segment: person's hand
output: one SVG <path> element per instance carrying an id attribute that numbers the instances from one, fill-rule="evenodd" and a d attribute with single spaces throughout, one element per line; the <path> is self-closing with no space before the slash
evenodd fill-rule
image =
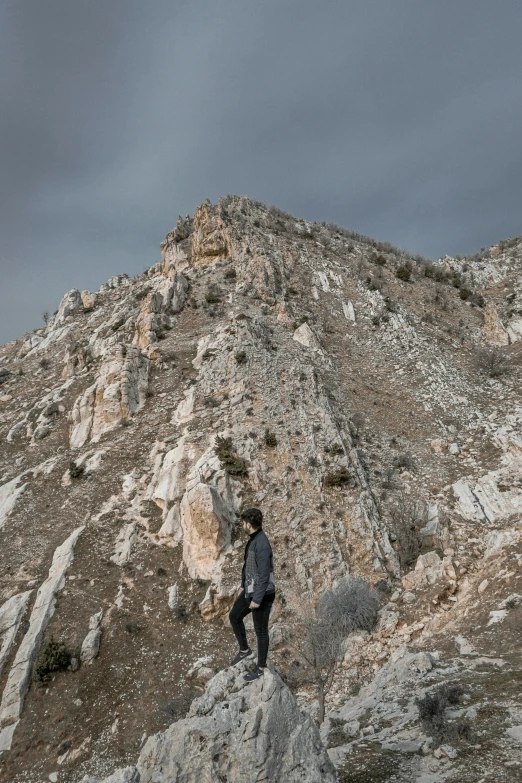
<path id="1" fill-rule="evenodd" d="M 258 604 L 253 601 L 251 601 L 249 607 L 251 609 L 255 609 L 259 608 L 260 604 Z"/>

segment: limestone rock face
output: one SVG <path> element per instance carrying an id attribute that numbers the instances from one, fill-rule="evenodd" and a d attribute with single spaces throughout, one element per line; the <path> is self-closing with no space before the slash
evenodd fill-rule
<path id="1" fill-rule="evenodd" d="M 95 384 L 90 387 L 76 400 L 72 412 L 71 448 L 80 448 L 89 438 L 96 443 L 102 435 L 112 430 L 124 421 L 128 421 L 144 402 L 150 370 L 150 363 L 137 347 L 118 344 L 112 354 L 100 369 L 100 374 Z"/>
<path id="2" fill-rule="evenodd" d="M 88 346 L 83 345 L 80 341 L 72 340 L 66 347 L 64 359 L 65 366 L 62 375 L 62 379 L 67 379 L 72 377 L 82 371 L 92 360 L 91 352 Z"/>
<path id="3" fill-rule="evenodd" d="M 72 289 L 62 298 L 56 314 L 50 322 L 49 326 L 54 329 L 59 325 L 63 324 L 67 317 L 76 313 L 83 305 L 81 294 L 77 289 Z"/>
<path id="4" fill-rule="evenodd" d="M 84 289 L 81 293 L 81 297 L 82 303 L 84 308 L 89 309 L 93 308 L 96 303 L 96 295 Z"/>
<path id="5" fill-rule="evenodd" d="M 6 601 L 0 608 L 0 676 L 8 657 L 10 650 L 15 638 L 20 622 L 27 607 L 32 591 L 30 590 L 15 595 Z"/>
<path id="6" fill-rule="evenodd" d="M 510 341 L 508 333 L 502 324 L 496 308 L 493 303 L 488 303 L 484 312 L 484 325 L 485 341 L 490 344 L 497 345 L 508 345 Z"/>
<path id="7" fill-rule="evenodd" d="M 234 517 L 233 512 L 227 505 L 216 488 L 208 484 L 198 482 L 188 487 L 181 504 L 181 516 L 183 531 L 183 555 L 184 561 L 192 578 L 211 579 L 216 570 L 216 565 L 225 548 L 230 542 L 230 532 Z"/>
<path id="8" fill-rule="evenodd" d="M 337 779 L 334 767 L 321 741 L 317 727 L 310 717 L 299 709 L 294 696 L 277 673 L 267 670 L 262 678 L 249 685 L 243 679 L 244 663 L 216 674 L 207 684 L 204 694 L 193 702 L 188 717 L 173 724 L 165 731 L 149 738 L 140 755 L 136 768 L 139 783 L 222 781 L 229 783 L 249 783 L 253 780 L 263 780 L 272 783 L 334 783 Z M 109 777 L 103 783 L 132 779 L 132 768 L 116 773 L 127 777 Z M 97 779 L 87 778 L 82 783 L 93 783 Z"/>
<path id="9" fill-rule="evenodd" d="M 407 574 L 402 579 L 403 589 L 410 590 L 423 587 L 434 584 L 445 578 L 455 583 L 455 573 L 450 559 L 445 557 L 442 560 L 437 553 L 432 551 L 418 557 L 416 564 L 415 569 Z"/>
<path id="10" fill-rule="evenodd" d="M 188 287 L 188 281 L 183 275 L 172 267 L 168 266 L 165 272 L 166 279 L 154 290 L 144 297 L 136 322 L 133 343 L 141 349 L 146 348 L 150 345 L 157 342 L 164 332 L 172 327 L 173 323 L 171 316 L 181 311 L 185 303 Z"/>
<path id="11" fill-rule="evenodd" d="M 75 530 L 55 552 L 47 579 L 39 588 L 29 621 L 29 627 L 18 649 L 4 689 L 0 706 L 0 752 L 10 748 L 13 734 L 21 714 L 25 697 L 29 686 L 33 664 L 38 653 L 43 634 L 55 607 L 55 595 L 63 586 L 66 571 L 73 559 L 75 545 L 84 527 L 80 527 Z"/>
<path id="12" fill-rule="evenodd" d="M 194 218 L 194 231 L 192 237 L 192 263 L 196 266 L 211 263 L 218 257 L 226 258 L 229 254 L 224 222 L 221 217 L 219 206 L 214 207 L 208 199 L 197 208 Z"/>

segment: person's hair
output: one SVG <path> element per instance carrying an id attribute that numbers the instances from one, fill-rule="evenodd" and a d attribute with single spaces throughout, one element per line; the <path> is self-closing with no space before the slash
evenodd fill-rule
<path id="1" fill-rule="evenodd" d="M 256 530 L 258 530 L 262 528 L 263 517 L 262 513 L 259 509 L 255 508 L 250 508 L 241 513 L 241 519 L 248 523 Z"/>

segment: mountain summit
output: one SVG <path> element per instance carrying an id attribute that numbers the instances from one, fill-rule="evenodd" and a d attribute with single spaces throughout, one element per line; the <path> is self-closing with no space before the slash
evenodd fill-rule
<path id="1" fill-rule="evenodd" d="M 519 706 L 522 605 L 521 472 L 522 238 L 503 241 L 471 258 L 446 257 L 434 262 L 331 224 L 311 223 L 245 197 L 227 196 L 181 219 L 161 244 L 162 260 L 135 278 L 117 274 L 96 292 L 70 290 L 46 326 L 0 348 L 0 530 L 2 535 L 0 617 L 0 778 L 6 781 L 78 781 L 116 774 L 120 780 L 240 780 L 241 759 L 257 764 L 259 748 L 229 760 L 230 747 L 246 741 L 240 701 L 226 667 L 235 646 L 227 615 L 239 588 L 244 540 L 237 514 L 248 505 L 261 507 L 274 551 L 277 597 L 271 621 L 270 682 L 278 701 L 257 714 L 251 695 L 243 707 L 258 727 L 250 739 L 278 746 L 258 774 L 289 781 L 307 747 L 308 781 L 334 779 L 333 762 L 340 780 L 459 781 L 510 780 L 522 764 L 522 713 Z M 378 627 L 347 637 L 344 660 L 337 666 L 320 735 L 313 723 L 318 707 L 295 658 L 296 618 L 347 575 L 362 577 L 380 593 Z M 227 705 L 239 712 L 226 719 L 226 740 L 211 740 Z M 194 743 L 201 728 L 201 752 L 183 754 L 175 743 Z M 204 713 L 212 682 L 228 683 Z"/>

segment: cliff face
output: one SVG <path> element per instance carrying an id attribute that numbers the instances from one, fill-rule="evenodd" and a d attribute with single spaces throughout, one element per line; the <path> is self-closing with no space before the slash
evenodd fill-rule
<path id="1" fill-rule="evenodd" d="M 473 259 L 444 258 L 432 265 L 336 227 L 311 224 L 242 197 L 226 197 L 214 206 L 207 201 L 178 224 L 161 245 L 162 260 L 139 277 L 115 276 L 96 293 L 70 291 L 47 326 L 0 349 L 0 528 L 3 535 L 0 608 L 0 773 L 8 780 L 40 780 L 48 773 L 72 781 L 136 763 L 143 740 L 184 715 L 197 689 L 188 673 L 195 659 L 203 656 L 209 676 L 226 664 L 235 646 L 226 617 L 239 585 L 243 545 L 236 512 L 247 505 L 261 506 L 274 550 L 278 596 L 272 620 L 276 627 L 272 660 L 284 669 L 290 658 L 285 644 L 299 610 L 348 572 L 386 589 L 378 631 L 355 640 L 336 678 L 323 737 L 340 769 L 345 761 L 334 727 L 347 724 L 341 711 L 355 683 L 370 682 L 373 672 L 404 652 L 404 647 L 459 652 L 452 640 L 484 626 L 484 638 L 473 632 L 478 653 L 490 653 L 489 612 L 505 612 L 505 645 L 512 645 L 509 628 L 516 623 L 518 564 L 522 443 L 519 373 L 522 332 L 522 241 L 503 242 Z M 81 663 L 76 671 L 59 671 L 41 688 L 32 680 L 35 660 L 51 637 L 63 641 Z M 349 742 L 351 755 L 366 736 L 364 724 Z M 501 577 L 491 565 L 505 560 Z M 459 763 L 443 755 L 439 765 Z"/>

